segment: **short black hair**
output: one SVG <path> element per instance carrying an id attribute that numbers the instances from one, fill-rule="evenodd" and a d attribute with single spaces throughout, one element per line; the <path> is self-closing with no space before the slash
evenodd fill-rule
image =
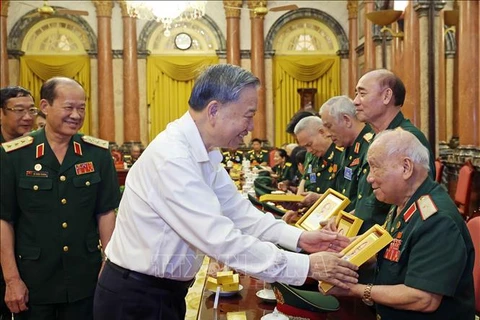
<path id="1" fill-rule="evenodd" d="M 2 109 L 6 107 L 7 103 L 11 98 L 22 97 L 26 97 L 30 96 L 33 100 L 33 97 L 30 91 L 20 86 L 6 86 L 8 87 L 1 88 L 0 91 L 0 99 L 1 107 Z"/>
<path id="2" fill-rule="evenodd" d="M 287 125 L 286 130 L 286 132 L 293 135 L 294 133 L 295 126 L 297 125 L 299 121 L 306 117 L 313 116 L 318 116 L 318 114 L 312 111 L 302 110 L 294 114 Z"/>
<path id="3" fill-rule="evenodd" d="M 251 144 L 253 144 L 253 142 L 257 142 L 261 144 L 262 144 L 262 141 L 258 138 L 254 138 L 251 140 Z"/>
<path id="4" fill-rule="evenodd" d="M 74 83 L 78 85 L 83 88 L 83 86 L 77 81 L 73 79 L 64 77 L 54 77 L 44 82 L 40 90 L 40 97 L 41 99 L 45 99 L 51 106 L 57 96 L 56 89 L 58 85 L 65 84 L 70 84 Z"/>

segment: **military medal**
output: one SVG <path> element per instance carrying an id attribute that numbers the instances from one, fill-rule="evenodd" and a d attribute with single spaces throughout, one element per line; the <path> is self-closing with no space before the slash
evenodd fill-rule
<path id="1" fill-rule="evenodd" d="M 37 163 L 34 167 L 35 171 L 40 171 L 42 169 L 42 165 Z"/>
<path id="2" fill-rule="evenodd" d="M 75 165 L 75 170 L 77 175 L 80 175 L 90 173 L 95 171 L 94 166 L 92 161 L 78 164 Z"/>

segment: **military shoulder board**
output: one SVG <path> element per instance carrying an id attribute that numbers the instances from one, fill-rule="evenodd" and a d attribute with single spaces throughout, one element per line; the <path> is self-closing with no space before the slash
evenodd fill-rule
<path id="1" fill-rule="evenodd" d="M 437 207 L 429 195 L 425 195 L 420 197 L 417 201 L 418 207 L 419 207 L 421 216 L 423 220 L 426 220 L 431 216 L 438 212 L 438 208 Z"/>
<path id="2" fill-rule="evenodd" d="M 34 139 L 34 138 L 30 136 L 26 136 L 24 137 L 18 138 L 14 140 L 8 142 L 2 143 L 2 146 L 7 153 L 16 150 L 20 149 L 33 143 Z"/>
<path id="3" fill-rule="evenodd" d="M 83 136 L 82 135 L 82 140 L 87 143 L 99 147 L 106 149 L 110 148 L 109 147 L 109 142 L 105 140 L 97 138 L 90 136 L 85 136 L 87 135 Z"/>
<path id="4" fill-rule="evenodd" d="M 373 138 L 373 134 L 371 132 L 367 132 L 369 133 L 366 133 L 363 137 L 366 141 L 370 143 L 371 139 Z"/>

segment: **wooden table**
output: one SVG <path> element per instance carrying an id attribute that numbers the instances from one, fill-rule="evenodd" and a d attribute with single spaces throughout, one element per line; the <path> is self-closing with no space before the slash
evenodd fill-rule
<path id="1" fill-rule="evenodd" d="M 215 319 L 215 313 L 213 308 L 215 296 L 215 293 L 213 293 L 204 289 L 201 300 L 197 319 L 202 320 L 213 320 L 211 319 L 223 320 L 227 320 L 227 312 L 245 311 L 248 320 L 255 320 L 260 319 L 264 314 L 272 313 L 276 303 L 266 303 L 256 296 L 256 292 L 263 289 L 263 282 L 252 277 L 244 275 L 240 275 L 240 284 L 244 287 L 239 293 L 229 297 L 220 297 L 219 300 L 217 314 Z"/>
<path id="2" fill-rule="evenodd" d="M 264 288 L 264 282 L 249 276 L 240 275 L 240 283 L 243 287 L 239 294 L 229 297 L 220 297 L 216 317 L 213 307 L 216 294 L 204 289 L 200 303 L 197 320 L 227 320 L 227 312 L 232 312 L 245 311 L 248 320 L 259 320 L 265 315 L 273 312 L 276 303 L 266 303 L 256 296 L 256 293 Z M 358 299 L 344 298 L 340 298 L 340 310 L 327 314 L 327 320 L 375 320 L 375 315 L 369 308 Z"/>

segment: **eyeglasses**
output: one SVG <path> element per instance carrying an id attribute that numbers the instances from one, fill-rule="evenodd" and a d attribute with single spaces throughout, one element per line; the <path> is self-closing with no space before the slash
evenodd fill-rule
<path id="1" fill-rule="evenodd" d="M 11 111 L 17 115 L 22 117 L 26 115 L 27 113 L 32 116 L 35 116 L 39 113 L 39 109 L 35 108 L 30 108 L 28 109 L 20 107 L 5 107 L 5 109 Z"/>

